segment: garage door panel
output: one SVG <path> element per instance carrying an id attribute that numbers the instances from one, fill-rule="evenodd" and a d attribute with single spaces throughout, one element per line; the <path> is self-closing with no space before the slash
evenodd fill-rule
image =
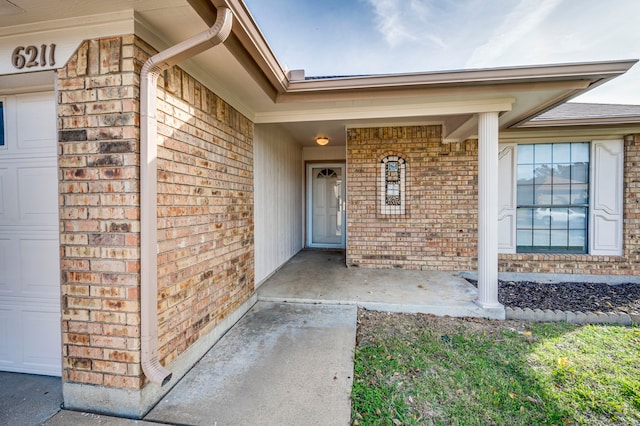
<path id="1" fill-rule="evenodd" d="M 53 92 L 5 96 L 3 107 L 5 114 L 5 147 L 0 150 L 0 370 L 60 376 L 61 372 L 61 347 L 59 242 L 57 152 L 55 96 Z"/>
<path id="2" fill-rule="evenodd" d="M 23 324 L 23 361 L 25 370 L 42 374 L 60 375 L 61 361 L 60 312 L 52 308 L 47 308 L 38 307 L 38 309 L 26 309 L 22 312 Z"/>
<path id="3" fill-rule="evenodd" d="M 57 177 L 57 168 L 50 158 L 29 160 L 18 158 L 7 159 L 0 156 L 0 226 L 7 225 L 11 226 L 26 225 L 51 225 L 57 223 L 58 207 L 57 198 L 58 194 Z"/>
<path id="4" fill-rule="evenodd" d="M 11 239 L 7 238 L 0 238 L 0 295 L 11 295 L 16 291 L 10 284 L 16 282 L 15 275 L 13 272 L 12 266 L 16 263 L 11 259 L 12 255 L 15 251 L 11 249 L 12 243 Z"/>
<path id="5" fill-rule="evenodd" d="M 15 349 L 15 330 L 19 329 L 15 309 L 0 305 L 0 369 L 5 369 L 16 364 L 18 357 Z"/>
<path id="6" fill-rule="evenodd" d="M 8 173 L 9 171 L 7 167 L 2 167 L 2 164 L 0 162 L 0 222 L 7 220 L 6 216 L 8 215 L 7 207 L 5 207 L 10 205 L 8 198 L 10 191 L 7 190 L 8 182 Z"/>
<path id="7" fill-rule="evenodd" d="M 18 202 L 18 219 L 19 223 L 42 224 L 46 224 L 50 223 L 57 218 L 57 196 L 58 192 L 57 183 L 57 172 L 56 167 L 29 166 L 31 167 L 22 167 L 17 170 L 17 180 L 18 186 L 17 190 Z"/>
<path id="8" fill-rule="evenodd" d="M 0 370 L 25 373 L 61 376 L 61 371 L 60 311 L 54 306 L 43 305 L 19 306 L 0 305 Z"/>
<path id="9" fill-rule="evenodd" d="M 45 98 L 40 94 L 18 95 L 16 99 L 17 121 L 16 129 L 17 139 L 17 148 L 22 151 L 51 151 L 55 154 L 56 140 L 56 110 L 54 99 L 47 96 Z"/>
<path id="10" fill-rule="evenodd" d="M 33 297 L 43 297 L 55 299 L 59 296 L 59 279 L 58 240 L 57 236 L 49 236 L 51 237 L 38 239 L 33 238 L 21 239 L 20 243 L 20 273 L 22 285 L 22 291 L 23 295 Z"/>

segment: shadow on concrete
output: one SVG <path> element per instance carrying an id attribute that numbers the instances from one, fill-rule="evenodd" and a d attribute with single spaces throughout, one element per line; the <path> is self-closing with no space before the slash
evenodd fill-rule
<path id="1" fill-rule="evenodd" d="M 61 379 L 57 377 L 43 376 L 28 374 L 0 372 L 0 425 L 38 425 L 44 422 L 60 411 L 63 400 L 62 393 Z"/>

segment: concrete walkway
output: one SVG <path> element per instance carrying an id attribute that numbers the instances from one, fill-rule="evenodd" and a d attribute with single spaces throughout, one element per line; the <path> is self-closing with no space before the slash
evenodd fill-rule
<path id="1" fill-rule="evenodd" d="M 194 367 L 156 406 L 142 421 L 138 421 L 63 410 L 44 424 L 49 426 L 78 425 L 114 425 L 118 426 L 160 424 L 199 425 L 349 425 L 351 411 L 350 400 L 353 372 L 353 352 L 355 345 L 357 308 L 352 306 L 258 302 Z"/>
<path id="2" fill-rule="evenodd" d="M 189 373 L 144 419 L 146 420 L 195 425 L 348 425 L 350 421 L 350 398 L 353 370 L 353 351 L 355 343 L 356 308 L 351 306 L 309 305 L 259 302 Z"/>
<path id="3" fill-rule="evenodd" d="M 259 300 L 270 301 L 304 303 L 321 303 L 358 306 L 373 310 L 392 312 L 417 313 L 463 317 L 480 317 L 498 319 L 505 319 L 505 308 L 493 309 L 483 309 L 474 303 L 478 290 L 455 272 L 388 269 L 371 269 L 349 268 L 345 266 L 344 252 L 338 251 L 304 250 L 300 252 L 264 283 L 258 290 Z"/>
<path id="4" fill-rule="evenodd" d="M 443 315 L 499 318 L 504 312 L 486 311 L 475 305 L 476 289 L 456 274 L 443 272 L 346 268 L 343 253 L 334 251 L 302 251 L 278 271 L 258 289 L 258 303 L 229 331 L 157 405 L 144 419 L 138 421 L 63 410 L 44 424 L 51 426 L 73 425 L 132 425 L 141 424 L 216 425 L 346 425 L 350 423 L 350 402 L 357 315 L 357 307 L 397 312 L 419 312 Z"/>

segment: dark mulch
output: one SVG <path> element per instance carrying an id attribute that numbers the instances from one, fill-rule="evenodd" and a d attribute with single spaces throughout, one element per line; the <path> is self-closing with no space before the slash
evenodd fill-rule
<path id="1" fill-rule="evenodd" d="M 625 284 L 581 283 L 553 283 L 499 281 L 498 298 L 503 305 L 514 308 L 546 309 L 579 312 L 622 312 L 634 315 L 640 315 L 640 284 L 629 283 Z M 472 284 L 477 286 L 477 281 L 468 280 Z"/>

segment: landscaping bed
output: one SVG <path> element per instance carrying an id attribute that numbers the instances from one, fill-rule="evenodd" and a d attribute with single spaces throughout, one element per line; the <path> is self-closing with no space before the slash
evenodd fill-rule
<path id="1" fill-rule="evenodd" d="M 498 300 L 506 307 L 526 309 L 557 310 L 565 311 L 582 312 L 625 313 L 636 316 L 640 315 L 640 284 L 635 283 L 615 284 L 593 283 L 575 283 L 571 282 L 559 283 L 542 283 L 526 281 L 504 281 L 500 280 L 498 288 Z M 477 286 L 477 281 L 468 279 L 470 283 Z"/>

